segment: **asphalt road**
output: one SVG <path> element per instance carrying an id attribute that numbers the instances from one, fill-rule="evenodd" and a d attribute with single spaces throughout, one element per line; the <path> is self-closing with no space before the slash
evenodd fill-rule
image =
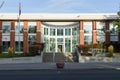
<path id="1" fill-rule="evenodd" d="M 76 70 L 78 69 L 74 70 L 68 70 L 56 69 L 54 70 L 4 70 L 6 71 L 2 70 L 0 72 L 0 80 L 24 80 L 22 79 L 27 80 L 120 80 L 120 70 L 110 69 L 88 69 Z"/>

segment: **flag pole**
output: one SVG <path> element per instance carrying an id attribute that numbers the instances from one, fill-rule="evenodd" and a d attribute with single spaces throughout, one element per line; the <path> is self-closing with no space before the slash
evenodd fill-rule
<path id="1" fill-rule="evenodd" d="M 18 28 L 18 32 L 19 30 L 18 35 L 18 47 L 19 51 L 18 52 L 22 51 L 20 49 L 20 21 L 21 9 L 21 4 L 19 0 L 19 14 L 18 21 L 19 19 L 18 25 L 19 23 Z"/>

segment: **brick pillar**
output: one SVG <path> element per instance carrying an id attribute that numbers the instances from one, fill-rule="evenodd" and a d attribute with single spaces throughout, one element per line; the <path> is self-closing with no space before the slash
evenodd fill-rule
<path id="1" fill-rule="evenodd" d="M 80 45 L 84 45 L 84 30 L 83 25 L 83 21 L 80 21 L 80 26 L 79 27 L 80 31 L 79 36 L 80 34 L 80 40 L 79 38 Z"/>
<path id="2" fill-rule="evenodd" d="M 23 40 L 23 49 L 24 53 L 28 53 L 28 21 L 24 21 L 24 27 Z"/>
<path id="3" fill-rule="evenodd" d="M 15 21 L 11 21 L 11 25 L 10 38 L 10 47 L 12 47 L 15 51 Z"/>
<path id="4" fill-rule="evenodd" d="M 0 46 L 2 46 L 2 21 L 0 21 Z"/>
<path id="5" fill-rule="evenodd" d="M 110 34 L 109 25 L 109 21 L 106 21 L 105 26 L 106 24 L 106 43 L 110 43 Z"/>
<path id="6" fill-rule="evenodd" d="M 96 21 L 92 21 L 92 27 L 93 31 L 92 35 L 93 33 L 92 38 L 92 42 L 93 44 L 97 44 L 97 38 L 96 25 Z"/>
<path id="7" fill-rule="evenodd" d="M 36 42 L 39 43 L 41 42 L 41 21 L 37 21 L 37 28 L 36 32 L 37 30 L 36 37 Z"/>

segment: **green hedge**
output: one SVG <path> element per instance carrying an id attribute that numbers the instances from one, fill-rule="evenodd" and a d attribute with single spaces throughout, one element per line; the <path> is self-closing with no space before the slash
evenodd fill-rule
<path id="1" fill-rule="evenodd" d="M 18 57 L 29 57 L 31 55 L 24 53 L 15 54 L 11 55 L 6 53 L 2 53 L 1 55 L 0 53 L 0 58 L 5 58 Z"/>

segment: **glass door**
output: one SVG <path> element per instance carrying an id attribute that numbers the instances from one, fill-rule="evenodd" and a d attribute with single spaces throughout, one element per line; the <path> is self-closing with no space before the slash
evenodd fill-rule
<path id="1" fill-rule="evenodd" d="M 58 47 L 57 52 L 63 52 L 63 45 L 62 44 L 58 44 L 57 49 Z"/>

